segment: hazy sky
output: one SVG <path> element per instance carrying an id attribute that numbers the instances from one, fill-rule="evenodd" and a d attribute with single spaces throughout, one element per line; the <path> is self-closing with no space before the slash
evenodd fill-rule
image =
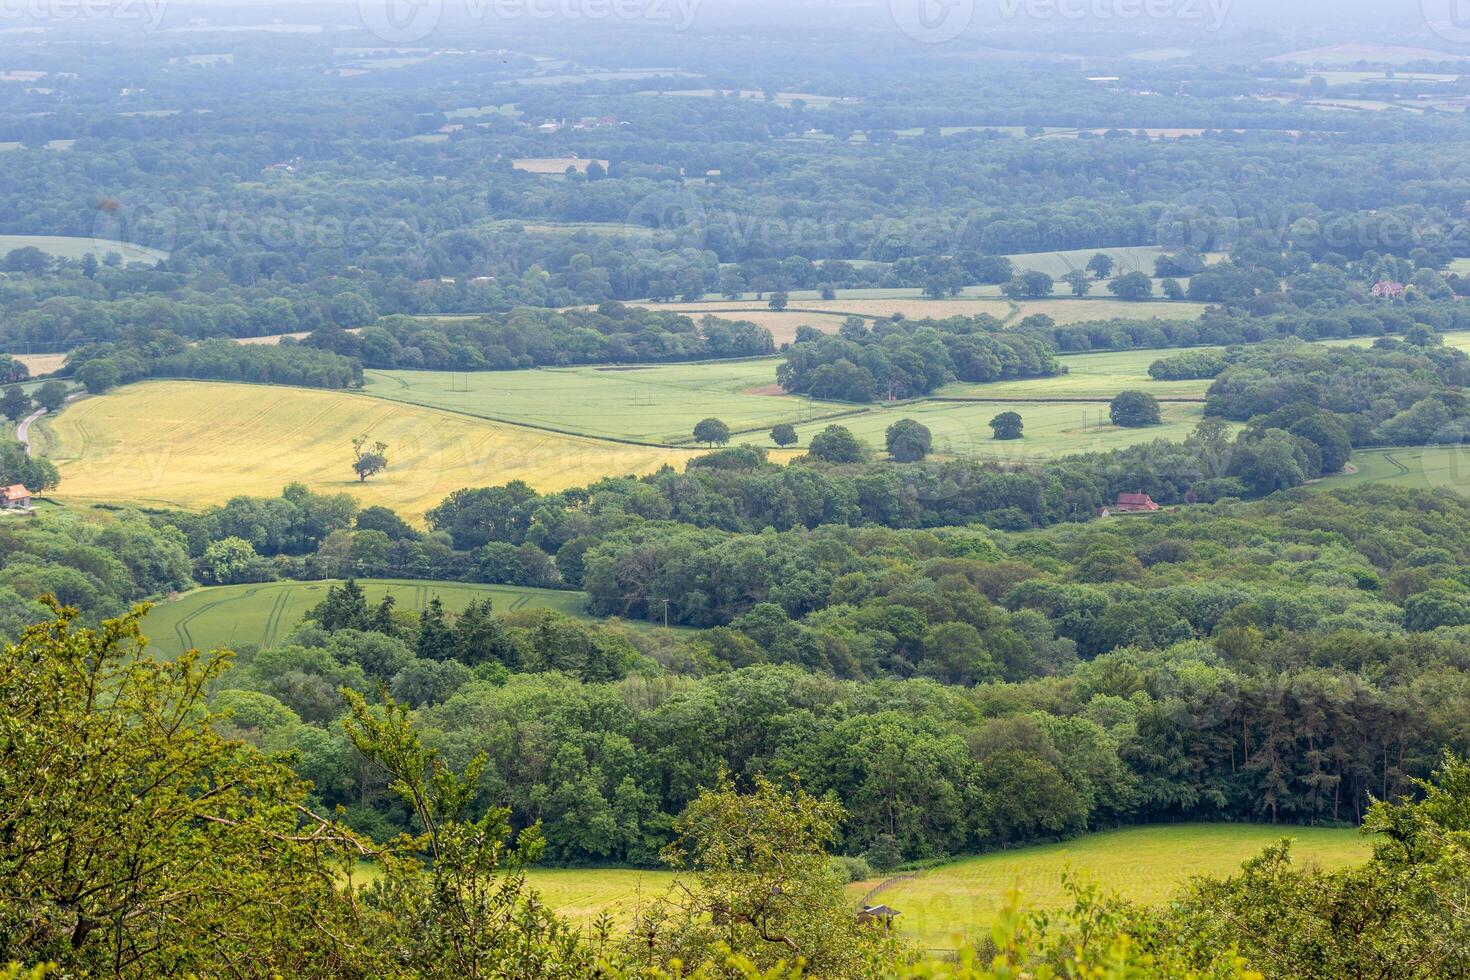
<path id="1" fill-rule="evenodd" d="M 0 14 L 15 24 L 49 8 L 68 9 L 79 2 L 145 8 L 152 19 L 172 25 L 202 18 L 215 24 L 251 19 L 342 27 L 350 22 L 410 23 L 425 13 L 445 28 L 462 25 L 479 34 L 488 26 L 584 29 L 601 25 L 670 27 L 716 36 L 723 32 L 753 33 L 790 26 L 815 35 L 900 29 L 906 34 L 946 44 L 985 44 L 987 39 L 1020 33 L 1049 35 L 1048 50 L 1064 48 L 1067 35 L 1098 33 L 1136 37 L 1147 47 L 1182 47 L 1195 52 L 1241 40 L 1279 42 L 1288 50 L 1351 42 L 1433 49 L 1451 56 L 1470 56 L 1470 0 L 0 0 Z M 384 36 L 412 33 L 385 29 Z M 615 13 L 631 8 L 638 12 L 632 16 Z"/>
<path id="2" fill-rule="evenodd" d="M 1470 0 L 340 0 L 352 4 L 442 4 L 446 12 L 468 6 L 479 11 L 495 10 L 497 5 L 540 4 L 546 9 L 585 3 L 660 3 L 695 15 L 704 30 L 738 23 L 824 25 L 835 30 L 868 24 L 891 23 L 894 18 L 921 18 L 926 22 L 960 17 L 975 30 L 999 27 L 1046 31 L 1095 30 L 1120 31 L 1146 35 L 1206 28 L 1205 33 L 1259 30 L 1388 44 L 1462 42 L 1461 33 L 1470 34 Z M 300 13 L 310 6 L 299 1 L 273 4 L 262 0 L 239 0 L 244 3 Z M 1436 35 L 1433 22 L 1452 28 Z M 196 6 L 209 0 L 171 0 Z"/>

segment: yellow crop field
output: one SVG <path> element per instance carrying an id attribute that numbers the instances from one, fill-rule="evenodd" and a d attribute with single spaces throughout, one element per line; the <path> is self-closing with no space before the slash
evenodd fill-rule
<path id="1" fill-rule="evenodd" d="M 1294 861 L 1332 870 L 1364 862 L 1371 854 L 1371 841 L 1352 829 L 1272 826 L 1249 824 L 1179 824 L 1135 827 L 1087 835 L 1066 842 L 994 852 L 941 865 L 909 879 L 898 878 L 872 898 L 899 910 L 898 929 L 901 936 L 929 948 L 943 949 L 983 939 L 1010 891 L 1017 890 L 1026 908 L 1055 909 L 1069 904 L 1061 879 L 1068 872 L 1134 902 L 1151 906 L 1166 901 L 1195 876 L 1225 877 L 1236 873 L 1241 863 L 1285 837 L 1292 837 Z"/>
<path id="2" fill-rule="evenodd" d="M 54 372 L 64 366 L 66 354 L 12 354 L 12 358 L 26 366 L 32 377 L 37 377 Z"/>
<path id="3" fill-rule="evenodd" d="M 680 466 L 696 452 L 629 445 L 540 431 L 351 393 L 212 382 L 158 381 L 127 386 L 107 395 L 82 400 L 46 422 L 49 451 L 63 478 L 57 499 L 193 508 L 219 503 L 239 494 L 272 495 L 289 482 L 301 481 L 321 492 L 348 491 L 367 503 L 390 506 L 408 518 L 418 518 L 455 489 L 524 480 L 543 492 L 582 485 L 604 476 L 651 472 L 666 463 Z M 351 439 L 361 434 L 387 443 L 390 469 L 360 484 L 351 469 Z"/>

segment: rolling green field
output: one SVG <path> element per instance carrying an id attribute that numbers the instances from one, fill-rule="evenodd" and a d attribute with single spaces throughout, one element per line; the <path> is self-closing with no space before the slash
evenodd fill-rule
<path id="1" fill-rule="evenodd" d="M 273 646 L 295 627 L 309 609 L 321 601 L 335 581 L 282 582 L 199 588 L 153 606 L 143 626 L 153 648 L 164 657 L 175 657 L 187 649 L 232 648 L 239 645 Z M 583 593 L 517 587 L 429 581 L 397 580 L 360 580 L 371 606 L 388 593 L 394 596 L 397 609 L 420 611 L 437 595 L 447 610 L 458 612 L 472 601 L 490 598 L 500 613 L 521 609 L 545 608 L 580 616 Z"/>
<path id="2" fill-rule="evenodd" d="M 1371 483 L 1384 483 L 1396 486 L 1426 489 L 1443 488 L 1470 495 L 1470 446 L 1409 447 L 1357 451 L 1352 455 L 1351 464 L 1357 471 L 1329 477 L 1314 485 L 1320 489 L 1334 489 Z"/>
<path id="3" fill-rule="evenodd" d="M 959 315 L 972 316 L 987 313 L 1003 321 L 1013 309 L 999 294 L 937 299 L 925 297 L 918 288 L 903 289 L 859 289 L 839 290 L 836 297 L 830 300 L 821 299 L 816 291 L 801 291 L 790 296 L 786 315 L 801 314 L 810 317 L 837 317 L 837 327 L 844 317 L 851 315 L 867 318 L 885 318 L 898 314 L 911 319 L 944 318 Z M 637 304 L 651 309 L 685 313 L 694 317 L 710 314 L 734 320 L 751 319 L 752 313 L 764 307 L 766 302 L 753 297 L 736 300 L 707 300 L 685 303 L 655 304 Z M 821 321 L 814 320 L 811 325 L 821 327 Z"/>
<path id="4" fill-rule="evenodd" d="M 991 434 L 984 423 L 1006 407 L 1037 416 L 1038 431 L 1052 427 L 1059 436 L 1080 417 L 1074 406 L 992 406 L 972 407 L 925 401 L 898 408 L 806 400 L 781 393 L 774 383 L 779 358 L 611 368 L 588 367 L 452 374 L 432 371 L 368 371 L 365 392 L 380 398 L 593 437 L 688 445 L 693 424 L 707 416 L 721 417 L 734 431 L 765 429 L 778 422 L 807 420 L 807 428 L 816 432 L 829 416 L 855 430 L 887 427 L 896 411 L 929 413 L 950 434 L 953 446 L 967 445 L 978 414 L 979 431 L 987 443 Z M 1123 389 L 1138 388 L 1161 398 L 1202 399 L 1210 381 L 1155 382 L 1147 376 L 1148 364 L 1177 350 L 1151 350 L 1062 356 L 1069 373 L 1058 377 L 982 384 L 953 384 L 939 391 L 941 396 L 1030 399 L 1070 399 L 1103 403 Z M 1199 412 L 1179 409 L 1166 422 L 1191 426 Z M 1142 430 L 1142 439 L 1174 436 L 1166 428 Z M 1078 447 L 1094 448 L 1089 430 Z M 937 447 L 940 430 L 933 426 Z"/>
<path id="5" fill-rule="evenodd" d="M 1069 871 L 1137 903 L 1163 903 L 1195 875 L 1228 876 L 1267 846 L 1285 837 L 1293 837 L 1295 861 L 1336 869 L 1366 860 L 1370 855 L 1370 842 L 1355 830 L 1232 824 L 1182 824 L 1131 828 L 1088 835 L 1064 843 L 1028 847 L 965 858 L 918 873 L 915 878 L 898 877 L 874 894 L 882 879 L 856 883 L 847 890 L 855 906 L 866 896 L 900 910 L 896 923 L 901 940 L 942 951 L 983 936 L 1014 889 L 1026 909 L 1053 909 L 1068 904 L 1061 877 Z M 665 892 L 675 874 L 662 870 L 532 868 L 527 874 L 528 882 L 551 908 L 583 928 L 605 912 L 620 926 L 629 925 L 637 911 Z M 362 877 L 371 879 L 372 867 L 362 866 Z"/>
<path id="6" fill-rule="evenodd" d="M 824 415 L 851 410 L 853 406 L 819 402 L 806 405 L 803 400 L 782 394 L 753 393 L 753 389 L 773 389 L 778 358 L 752 360 L 621 367 L 588 367 L 450 374 L 430 371 L 367 371 L 365 393 L 397 401 L 595 437 L 664 443 L 689 442 L 694 424 L 708 416 L 720 417 L 735 431 L 769 427 L 777 422 L 797 419 L 802 412 Z"/>
<path id="7" fill-rule="evenodd" d="M 874 898 L 899 910 L 900 934 L 920 945 L 938 949 L 955 948 L 958 939 L 971 940 L 983 935 L 1012 889 L 1018 890 L 1026 907 L 1053 908 L 1067 904 L 1060 876 L 1069 871 L 1113 890 L 1132 901 L 1150 905 L 1164 901 L 1194 875 L 1229 876 L 1242 862 L 1283 837 L 1295 838 L 1295 859 L 1333 869 L 1364 861 L 1371 855 L 1368 841 L 1354 830 L 1230 824 L 1186 824 L 1133 828 L 1089 835 L 1064 843 L 997 852 L 963 860 L 921 873 L 916 879 L 896 881 Z"/>
<path id="8" fill-rule="evenodd" d="M 1063 355 L 1058 360 L 1069 369 L 1066 375 L 1050 378 L 1029 379 L 982 384 L 957 383 L 942 388 L 938 394 L 993 398 L 1047 398 L 1110 399 L 1120 391 L 1131 388 L 1146 391 L 1158 398 L 1203 398 L 1212 380 L 1155 381 L 1148 374 L 1148 368 L 1154 361 L 1179 353 L 1180 349 L 1163 349 Z M 1200 351 L 1217 351 L 1222 348 L 1193 348 Z"/>
<path id="9" fill-rule="evenodd" d="M 874 408 L 865 413 L 836 420 L 877 451 L 884 449 L 886 428 L 898 419 L 911 418 L 924 424 L 932 432 L 934 452 L 947 455 L 998 458 L 1016 462 L 1087 452 L 1104 451 L 1158 439 L 1183 440 L 1203 417 L 1203 405 L 1191 403 L 1162 403 L 1163 425 L 1140 428 L 1123 428 L 1110 424 L 1108 402 L 1041 403 L 1029 402 L 960 402 L 926 401 Z M 1003 411 L 1016 411 L 1023 417 L 1025 438 L 1011 441 L 995 441 L 988 421 Z M 829 423 L 820 421 L 801 424 L 796 428 L 803 446 Z"/>
<path id="10" fill-rule="evenodd" d="M 1100 252 L 1113 258 L 1116 264 L 1114 274 L 1142 271 L 1152 275 L 1156 258 L 1166 253 L 1163 248 L 1156 246 L 1134 246 L 1068 250 L 1063 251 L 1014 254 L 1007 256 L 1018 271 L 1031 270 L 1044 272 L 1057 279 L 1074 269 L 1083 269 L 1092 256 Z"/>
<path id="11" fill-rule="evenodd" d="M 46 253 L 60 258 L 79 259 L 90 253 L 100 260 L 111 252 L 121 254 L 125 262 L 156 262 L 169 256 L 167 252 L 119 241 L 96 238 L 7 234 L 0 236 L 0 255 L 25 247 L 34 247 Z"/>
<path id="12" fill-rule="evenodd" d="M 631 304 L 696 317 L 709 314 L 735 320 L 752 320 L 770 328 L 778 341 L 789 340 L 798 324 L 805 322 L 826 332 L 834 331 L 846 315 L 877 319 L 899 315 L 912 319 L 989 315 L 1005 323 L 1014 323 L 1031 314 L 1046 314 L 1062 325 L 1111 318 L 1156 318 L 1170 320 L 1196 320 L 1203 312 L 1206 304 L 1163 300 L 1135 302 L 1119 300 L 1102 289 L 1084 298 L 1063 295 L 1013 304 L 1001 295 L 997 286 L 968 287 L 960 296 L 936 299 L 923 296 L 919 289 L 861 289 L 839 290 L 835 299 L 823 300 L 812 290 L 792 294 L 785 312 L 762 319 L 764 303 L 751 297 L 738 300 L 708 300 L 662 304 L 645 303 Z M 798 315 L 813 319 L 797 319 Z"/>

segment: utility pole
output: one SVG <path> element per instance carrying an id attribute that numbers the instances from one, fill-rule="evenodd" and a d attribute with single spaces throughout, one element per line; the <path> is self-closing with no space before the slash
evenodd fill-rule
<path id="1" fill-rule="evenodd" d="M 668 627 L 668 613 L 669 599 L 662 599 L 663 607 L 663 625 L 666 630 Z"/>

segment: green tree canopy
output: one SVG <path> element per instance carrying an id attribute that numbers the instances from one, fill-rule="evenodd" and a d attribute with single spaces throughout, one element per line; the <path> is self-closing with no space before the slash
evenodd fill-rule
<path id="1" fill-rule="evenodd" d="M 784 447 L 795 445 L 798 441 L 798 435 L 793 425 L 786 423 L 781 423 L 774 426 L 770 433 L 771 439 L 777 446 Z"/>
<path id="2" fill-rule="evenodd" d="M 861 442 L 845 427 L 838 425 L 829 425 L 810 440 L 809 453 L 812 457 L 830 463 L 860 463 L 868 457 L 867 447 Z"/>
<path id="3" fill-rule="evenodd" d="M 1115 396 L 1110 403 L 1110 418 L 1113 424 L 1124 427 L 1143 427 L 1161 424 L 1161 414 L 1159 404 L 1153 395 L 1137 390 L 1126 390 Z"/>
<path id="4" fill-rule="evenodd" d="M 728 444 L 731 435 L 728 425 L 718 418 L 706 418 L 695 424 L 692 435 L 696 440 L 710 446 L 723 445 Z"/>
<path id="5" fill-rule="evenodd" d="M 888 426 L 885 435 L 885 442 L 888 453 L 894 460 L 905 463 L 920 461 L 928 455 L 932 447 L 932 436 L 929 429 L 913 419 L 902 419 Z"/>
<path id="6" fill-rule="evenodd" d="M 997 414 L 989 421 L 995 440 L 1013 440 L 1022 438 L 1024 425 L 1023 418 L 1019 413 L 1012 411 L 1008 411 Z"/>

